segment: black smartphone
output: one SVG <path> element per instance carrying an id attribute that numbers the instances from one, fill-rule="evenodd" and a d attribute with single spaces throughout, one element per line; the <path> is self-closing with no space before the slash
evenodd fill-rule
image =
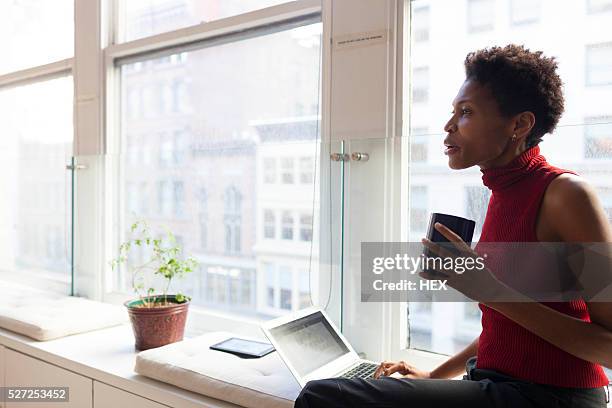
<path id="1" fill-rule="evenodd" d="M 233 337 L 211 346 L 210 349 L 230 353 L 243 358 L 260 358 L 274 351 L 275 351 L 274 347 L 269 343 L 243 339 L 234 337 Z"/>

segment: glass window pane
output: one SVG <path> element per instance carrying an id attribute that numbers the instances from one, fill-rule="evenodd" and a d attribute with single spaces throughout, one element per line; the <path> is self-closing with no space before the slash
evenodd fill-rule
<path id="1" fill-rule="evenodd" d="M 429 95 L 429 67 L 419 67 L 412 70 L 412 102 L 417 103 L 422 103 L 427 102 Z"/>
<path id="2" fill-rule="evenodd" d="M 411 225 L 408 235 L 411 242 L 418 242 L 422 238 L 424 225 L 431 212 L 443 212 L 476 220 L 475 242 L 479 239 L 490 192 L 482 183 L 482 175 L 477 167 L 458 171 L 449 170 L 443 144 L 446 133 L 443 128 L 450 116 L 451 104 L 465 78 L 464 61 L 468 52 L 492 46 L 504 46 L 510 43 L 523 44 L 532 51 L 541 50 L 546 55 L 555 57 L 559 65 L 558 72 L 564 84 L 565 111 L 554 133 L 545 136 L 540 144 L 542 153 L 552 165 L 576 171 L 596 187 L 606 211 L 611 214 L 610 193 L 612 186 L 612 108 L 609 102 L 612 98 L 612 31 L 606 29 L 612 22 L 612 13 L 588 14 L 586 0 L 581 8 L 562 6 L 556 0 L 541 0 L 537 1 L 513 0 L 502 6 L 500 1 L 482 0 L 459 2 L 452 0 L 415 0 L 410 3 L 413 8 L 430 7 L 430 39 L 426 47 L 412 47 L 411 52 L 411 68 L 414 82 L 423 68 L 428 66 L 430 74 L 428 98 L 424 101 L 410 105 L 410 156 L 404 159 L 419 163 L 408 166 L 411 196 L 409 219 L 404 225 Z M 416 319 L 419 333 L 411 337 L 411 345 L 420 344 L 420 348 L 441 352 L 455 353 L 465 344 L 468 331 L 474 339 L 482 329 L 477 323 L 479 312 L 470 307 L 450 320 L 442 306 L 433 303 L 431 310 L 410 313 L 410 319 Z M 436 36 L 447 29 L 447 22 L 442 16 L 467 14 L 468 20 L 455 19 L 454 36 Z M 577 32 L 589 31 L 595 34 L 588 38 L 577 36 L 567 36 L 567 26 L 563 21 L 574 21 L 573 29 Z M 426 157 L 418 155 L 424 140 L 417 136 L 426 132 L 428 149 Z M 470 34 L 474 25 L 489 27 L 485 36 Z M 511 27 L 493 22 L 515 22 L 531 20 L 528 25 Z M 426 205 L 422 207 L 417 197 L 424 197 L 424 186 L 427 193 Z M 549 20 L 543 10 L 555 10 L 555 18 Z M 454 309 L 463 310 L 463 304 L 454 304 Z M 584 14 L 577 19 L 575 10 L 580 10 Z M 607 2 L 592 1 L 587 3 L 602 5 Z M 525 9 L 537 6 L 541 11 Z M 562 43 L 557 38 L 566 38 Z"/>
<path id="3" fill-rule="evenodd" d="M 283 157 L 280 162 L 281 164 L 281 178 L 283 184 L 294 184 L 294 158 L 290 157 Z"/>
<path id="4" fill-rule="evenodd" d="M 586 81 L 587 85 L 605 85 L 612 84 L 612 42 L 586 46 L 586 51 L 587 55 L 586 60 Z"/>
<path id="5" fill-rule="evenodd" d="M 467 32 L 473 33 L 492 30 L 494 26 L 495 16 L 495 0 L 468 0 L 467 8 L 468 22 Z"/>
<path id="6" fill-rule="evenodd" d="M 542 8 L 542 0 L 511 0 L 511 20 L 512 24 L 517 25 L 535 23 L 540 19 Z"/>
<path id="7" fill-rule="evenodd" d="M 412 38 L 415 43 L 420 43 L 425 42 L 429 40 L 429 36 L 430 12 L 429 6 L 422 6 L 414 9 L 412 15 L 412 28 L 413 38 Z"/>
<path id="8" fill-rule="evenodd" d="M 311 214 L 302 214 L 300 217 L 300 240 L 306 242 L 312 241 L 313 219 Z"/>
<path id="9" fill-rule="evenodd" d="M 286 265 L 289 253 L 291 271 L 311 266 L 315 275 L 318 267 L 318 244 L 313 241 L 318 227 L 319 207 L 318 197 L 320 172 L 314 168 L 320 160 L 319 105 L 320 23 L 175 55 L 121 65 L 121 179 L 119 195 L 122 203 L 119 234 L 124 234 L 132 222 L 145 217 L 154 232 L 168 228 L 183 238 L 184 254 L 193 256 L 201 262 L 198 270 L 186 277 L 183 286 L 193 288 L 193 304 L 262 318 L 281 314 L 299 306 L 291 299 L 299 299 L 297 285 L 281 290 L 264 264 Z M 116 290 L 129 292 L 131 287 L 126 275 Z M 142 202 L 148 198 L 148 212 L 144 212 Z M 309 214 L 311 218 L 300 218 L 302 213 Z"/>
<path id="10" fill-rule="evenodd" d="M 71 191 L 72 187 L 70 173 L 65 166 L 71 162 L 73 135 L 73 92 L 72 77 L 65 77 L 0 91 L 0 109 L 3 113 L 2 132 L 0 139 L 0 160 L 7 171 L 3 172 L 0 182 L 0 195 L 5 198 L 0 202 L 0 253 L 0 274 L 3 280 L 17 280 L 32 286 L 68 290 L 70 281 Z"/>
<path id="11" fill-rule="evenodd" d="M 280 308 L 286 310 L 292 310 L 293 276 L 292 272 L 289 267 L 285 266 L 280 266 L 279 269 L 280 300 Z"/>
<path id="12" fill-rule="evenodd" d="M 300 269 L 299 272 L 299 280 L 298 284 L 299 286 L 298 290 L 299 290 L 298 294 L 299 304 L 300 309 L 302 308 L 306 308 L 311 306 L 310 288 L 310 278 L 308 270 Z"/>
<path id="13" fill-rule="evenodd" d="M 264 183 L 271 184 L 276 183 L 276 158 L 271 157 L 267 157 L 263 159 L 263 171 Z"/>
<path id="14" fill-rule="evenodd" d="M 50 63 L 72 57 L 74 53 L 74 0 L 7 0 L 0 2 L 0 55 L 0 74 Z"/>
<path id="15" fill-rule="evenodd" d="M 269 239 L 276 239 L 276 216 L 274 210 L 264 210 L 264 238 Z"/>
<path id="16" fill-rule="evenodd" d="M 612 0 L 587 0 L 587 4 L 588 10 L 591 13 L 597 13 L 609 11 L 612 11 Z"/>
<path id="17" fill-rule="evenodd" d="M 421 128 L 413 128 L 411 131 L 410 156 L 413 163 L 419 162 L 423 162 L 427 160 L 428 148 L 428 144 L 429 142 L 427 132 L 428 134 L 428 130 L 425 126 Z"/>
<path id="18" fill-rule="evenodd" d="M 124 0 L 121 12 L 121 28 L 124 34 L 124 40 L 129 41 L 173 30 L 240 14 L 287 2 L 289 0 L 251 0 L 247 1 L 241 0 Z"/>
<path id="19" fill-rule="evenodd" d="M 285 240 L 292 240 L 293 238 L 294 219 L 292 213 L 288 211 L 284 211 L 281 219 L 282 225 L 282 231 L 281 238 Z"/>
<path id="20" fill-rule="evenodd" d="M 465 211 L 467 218 L 475 221 L 476 225 L 474 233 L 473 241 L 477 242 L 481 232 L 487 210 L 489 199 L 491 194 L 489 189 L 484 186 L 465 186 Z"/>
<path id="21" fill-rule="evenodd" d="M 428 191 L 427 186 L 422 186 L 412 185 L 410 189 L 410 229 L 412 236 L 423 236 L 426 230 L 429 219 L 427 211 L 428 207 Z"/>
<path id="22" fill-rule="evenodd" d="M 612 159 L 612 116 L 605 116 L 603 117 L 589 117 L 585 118 L 584 137 L 585 135 L 585 158 L 590 159 Z"/>

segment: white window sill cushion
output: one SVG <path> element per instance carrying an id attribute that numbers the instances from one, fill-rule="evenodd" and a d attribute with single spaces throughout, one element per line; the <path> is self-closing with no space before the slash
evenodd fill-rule
<path id="1" fill-rule="evenodd" d="M 45 341 L 122 324 L 128 321 L 127 312 L 121 307 L 77 297 L 73 297 L 44 291 L 13 283 L 2 281 L 0 285 L 0 327 L 19 333 L 39 341 Z"/>
<path id="2" fill-rule="evenodd" d="M 292 407 L 300 391 L 299 385 L 275 351 L 261 358 L 253 359 L 244 359 L 231 354 L 208 349 L 210 346 L 233 336 L 230 332 L 214 332 L 155 349 L 146 350 L 137 355 L 135 371 L 140 374 L 188 390 L 249 408 L 277 408 Z"/>

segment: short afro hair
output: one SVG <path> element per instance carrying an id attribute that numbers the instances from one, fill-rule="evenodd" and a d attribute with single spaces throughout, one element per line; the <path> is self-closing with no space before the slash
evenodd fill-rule
<path id="1" fill-rule="evenodd" d="M 496 46 L 471 52 L 466 56 L 465 63 L 466 79 L 474 80 L 490 89 L 497 102 L 502 115 L 509 117 L 524 111 L 531 111 L 535 117 L 535 124 L 526 139 L 527 148 L 537 145 L 546 133 L 551 133 L 555 128 L 564 110 L 563 84 L 559 76 L 556 72 L 557 63 L 554 57 L 545 57 L 541 51 L 532 52 L 521 45 L 510 44 L 502 48 Z"/>

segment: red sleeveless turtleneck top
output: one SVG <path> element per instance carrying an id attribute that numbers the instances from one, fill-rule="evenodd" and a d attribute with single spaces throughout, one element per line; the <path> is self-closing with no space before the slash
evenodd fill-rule
<path id="1" fill-rule="evenodd" d="M 608 384 L 608 380 L 601 366 L 573 356 L 534 334 L 498 312 L 480 303 L 482 314 L 482 332 L 480 336 L 477 357 L 477 368 L 489 369 L 531 382 L 563 387 L 588 388 L 600 387 Z M 483 182 L 492 192 L 479 242 L 537 242 L 536 223 L 538 213 L 545 190 L 554 178 L 563 173 L 576 173 L 551 166 L 541 154 L 538 146 L 534 146 L 523 153 L 506 166 L 483 170 Z M 589 313 L 583 300 L 566 302 L 544 303 L 545 305 L 568 315 L 590 322 Z"/>

